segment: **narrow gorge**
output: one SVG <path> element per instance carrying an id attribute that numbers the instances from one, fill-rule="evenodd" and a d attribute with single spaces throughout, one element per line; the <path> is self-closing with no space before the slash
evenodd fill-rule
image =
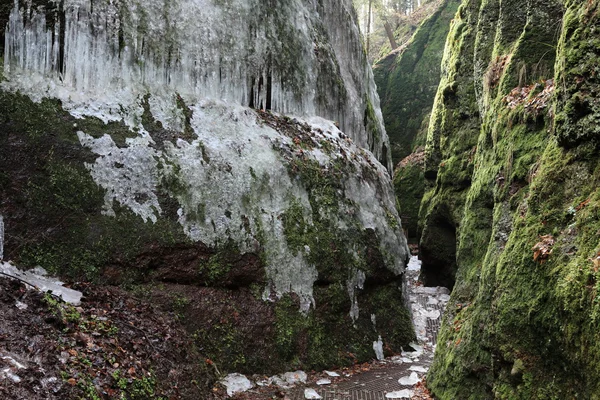
<path id="1" fill-rule="evenodd" d="M 0 397 L 14 399 L 299 399 L 410 398 L 414 400 L 561 399 L 600 399 L 599 275 L 600 267 L 600 2 L 596 0 L 267 0 L 4 0 L 0 6 L 0 389 Z"/>

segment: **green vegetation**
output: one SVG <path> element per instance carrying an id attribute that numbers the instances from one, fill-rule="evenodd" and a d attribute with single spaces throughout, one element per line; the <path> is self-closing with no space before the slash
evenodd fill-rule
<path id="1" fill-rule="evenodd" d="M 415 148 L 414 142 L 425 118 L 429 116 L 437 87 L 440 81 L 442 55 L 451 20 L 455 16 L 460 0 L 445 0 L 434 13 L 422 22 L 408 43 L 404 44 L 405 50 L 387 55 L 374 66 L 374 74 L 381 101 L 381 106 L 387 132 L 391 143 L 393 160 L 400 161 L 411 153 Z"/>
<path id="2" fill-rule="evenodd" d="M 427 383 L 438 399 L 533 399 L 598 398 L 600 378 L 597 365 L 599 355 L 597 282 L 600 222 L 600 166 L 597 156 L 596 122 L 600 112 L 591 93 L 596 93 L 598 54 L 587 45 L 597 42 L 598 2 L 565 1 L 565 15 L 560 1 L 532 1 L 535 13 L 529 14 L 516 2 L 464 0 L 452 26 L 444 59 L 444 74 L 434 106 L 427 144 L 425 174 L 427 184 L 421 211 L 423 258 L 432 252 L 456 251 L 456 281 Z M 439 227 L 442 222 L 456 231 L 456 241 L 435 249 L 430 244 L 440 243 Z M 520 99 L 515 93 L 526 93 Z"/>

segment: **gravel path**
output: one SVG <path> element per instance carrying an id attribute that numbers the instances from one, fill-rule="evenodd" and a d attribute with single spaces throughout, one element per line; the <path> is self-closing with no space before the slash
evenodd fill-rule
<path id="1" fill-rule="evenodd" d="M 311 385 L 297 388 L 287 394 L 289 400 L 321 399 L 326 400 L 375 400 L 411 398 L 417 385 L 424 377 L 431 364 L 443 312 L 449 299 L 449 289 L 440 287 L 423 287 L 418 280 L 421 263 L 417 257 L 412 257 L 406 272 L 406 284 L 405 291 L 408 295 L 413 321 L 419 342 L 411 352 L 405 352 L 400 356 L 393 357 L 375 363 L 367 371 L 349 376 L 343 376 L 328 379 L 334 383 L 323 385 Z M 323 379 L 327 379 L 326 373 Z"/>

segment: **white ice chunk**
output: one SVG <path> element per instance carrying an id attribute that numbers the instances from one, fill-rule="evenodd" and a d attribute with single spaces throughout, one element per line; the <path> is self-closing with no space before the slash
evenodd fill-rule
<path id="1" fill-rule="evenodd" d="M 82 293 L 78 291 L 64 287 L 62 282 L 53 279 L 49 277 L 41 276 L 30 271 L 22 271 L 18 269 L 10 263 L 4 262 L 0 262 L 0 272 L 5 274 L 22 280 L 35 287 L 43 292 L 50 292 L 54 295 L 61 298 L 65 302 L 76 305 L 80 304 Z"/>
<path id="2" fill-rule="evenodd" d="M 381 336 L 379 336 L 378 341 L 373 342 L 373 349 L 375 352 L 377 360 L 381 361 L 382 360 L 384 359 L 383 344 Z"/>
<path id="3" fill-rule="evenodd" d="M 429 370 L 426 368 L 421 366 L 417 366 L 415 365 L 416 366 L 412 366 L 408 369 L 411 371 L 419 372 L 421 373 L 425 373 Z"/>
<path id="4" fill-rule="evenodd" d="M 13 358 L 9 356 L 3 356 L 2 358 L 3 360 L 8 362 L 9 363 L 14 367 L 18 369 L 26 369 L 27 367 L 19 362 L 17 361 Z"/>
<path id="5" fill-rule="evenodd" d="M 17 301 L 15 304 L 16 307 L 20 310 L 24 310 L 28 308 L 27 304 L 24 303 L 20 301 Z"/>
<path id="6" fill-rule="evenodd" d="M 400 378 L 398 381 L 399 384 L 405 386 L 411 386 L 416 384 L 419 382 L 419 378 L 416 372 L 412 372 L 410 376 L 405 376 Z"/>
<path id="7" fill-rule="evenodd" d="M 438 319 L 440 316 L 441 315 L 439 310 L 421 310 L 422 315 L 430 319 Z"/>
<path id="8" fill-rule="evenodd" d="M 318 385 L 328 385 L 332 383 L 330 379 L 327 379 L 323 378 L 325 379 L 320 379 L 315 383 Z"/>
<path id="9" fill-rule="evenodd" d="M 232 396 L 236 393 L 244 392 L 254 387 L 253 383 L 245 376 L 238 373 L 230 374 L 219 382 L 226 387 L 228 396 Z"/>
<path id="10" fill-rule="evenodd" d="M 321 397 L 314 389 L 310 388 L 306 388 L 304 392 L 304 395 L 305 399 L 314 399 L 319 400 L 317 399 L 322 399 L 322 395 Z"/>
<path id="11" fill-rule="evenodd" d="M 412 271 L 420 271 L 422 262 L 419 260 L 417 256 L 411 256 L 410 260 L 407 266 L 407 270 Z"/>
<path id="12" fill-rule="evenodd" d="M 408 389 L 404 389 L 404 390 L 397 391 L 386 393 L 385 397 L 388 399 L 403 399 L 405 398 L 410 399 L 414 392 Z"/>
<path id="13" fill-rule="evenodd" d="M 5 368 L 7 369 L 2 370 L 2 374 L 0 375 L 12 380 L 15 383 L 20 383 L 22 379 L 12 372 L 10 368 Z"/>
<path id="14" fill-rule="evenodd" d="M 339 377 L 340 375 L 338 373 L 331 371 L 324 371 L 324 373 L 331 377 Z"/>
<path id="15" fill-rule="evenodd" d="M 307 379 L 307 374 L 303 371 L 297 371 L 293 372 L 288 372 L 282 375 L 282 377 L 286 383 L 293 385 L 299 383 L 306 383 Z"/>

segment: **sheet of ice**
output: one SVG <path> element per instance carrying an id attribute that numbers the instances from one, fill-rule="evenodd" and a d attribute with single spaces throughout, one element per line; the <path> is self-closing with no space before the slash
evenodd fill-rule
<path id="1" fill-rule="evenodd" d="M 373 342 L 373 349 L 376 355 L 377 360 L 382 361 L 380 360 L 384 360 L 385 356 L 384 357 L 383 346 L 382 338 L 383 337 L 379 336 L 378 341 Z"/>
<path id="2" fill-rule="evenodd" d="M 326 374 L 331 377 L 338 377 L 341 375 L 336 372 L 330 371 L 324 371 L 325 373 Z"/>
<path id="3" fill-rule="evenodd" d="M 191 0 L 167 2 L 162 0 L 94 1 L 86 0 L 66 0 L 60 3 L 64 11 L 63 26 L 45 20 L 51 15 L 33 7 L 25 13 L 16 0 L 6 32 L 4 90 L 20 91 L 36 101 L 48 96 L 62 100 L 63 107 L 76 117 L 93 116 L 106 121 L 122 121 L 140 134 L 118 147 L 109 136 L 94 138 L 84 132 L 77 133 L 81 144 L 98 156 L 87 166 L 95 182 L 105 190 L 104 214 L 113 216 L 115 203 L 127 207 L 145 221 L 155 221 L 162 212 L 157 195 L 159 183 L 172 182 L 186 189 L 166 193 L 179 203 L 178 219 L 189 238 L 213 247 L 232 239 L 242 253 L 256 252 L 264 247 L 269 285 L 265 288 L 264 299 L 274 299 L 291 292 L 299 295 L 301 311 L 307 312 L 314 304 L 313 285 L 317 278 L 316 267 L 307 261 L 308 248 L 295 252 L 289 248 L 281 218 L 293 199 L 301 203 L 307 225 L 311 225 L 313 212 L 305 186 L 291 177 L 280 153 L 273 148 L 292 141 L 264 124 L 250 108 L 266 108 L 286 114 L 302 115 L 319 142 L 335 142 L 337 149 L 330 154 L 318 145 L 305 157 L 328 166 L 346 154 L 358 172 L 345 175 L 341 195 L 347 199 L 338 215 L 356 215 L 362 229 L 372 229 L 380 244 L 387 268 L 400 275 L 408 250 L 397 213 L 389 175 L 390 159 L 382 155 L 389 150 L 379 107 L 379 101 L 349 0 L 324 0 L 322 7 L 302 0 L 291 0 L 275 14 L 263 0 L 234 0 L 224 3 L 211 0 Z M 154 143 L 144 128 L 144 113 L 148 108 L 164 128 L 180 130 L 188 121 L 192 132 L 189 137 L 172 142 Z M 364 115 L 369 103 L 374 108 L 379 135 L 365 128 Z M 339 71 L 322 76 L 322 55 L 337 61 Z M 349 292 L 352 318 L 357 318 L 359 310 L 355 295 Z M 342 229 L 350 229 L 340 216 L 330 223 Z M 193 115 L 190 121 L 184 119 L 181 102 Z M 323 28 L 330 34 L 313 36 Z M 298 52 L 286 60 L 290 48 Z M 342 134 L 335 121 L 353 140 Z M 248 32 L 238 27 L 252 27 Z"/>
<path id="4" fill-rule="evenodd" d="M 405 386 L 412 386 L 418 383 L 419 382 L 419 378 L 416 372 L 412 372 L 409 376 L 405 376 L 400 378 L 398 381 L 399 384 Z"/>
<path id="5" fill-rule="evenodd" d="M 18 278 L 37 288 L 38 289 L 43 292 L 50 292 L 54 295 L 61 298 L 66 302 L 75 305 L 79 305 L 82 297 L 82 293 L 78 291 L 64 287 L 62 282 L 53 278 L 37 274 L 31 271 L 21 271 L 12 264 L 8 262 L 0 262 L 0 272 L 13 277 Z"/>
<path id="6" fill-rule="evenodd" d="M 20 8 L 17 0 L 6 29 L 5 74 L 9 79 L 9 85 L 39 97 L 58 97 L 74 115 L 94 115 L 106 121 L 125 118 L 135 125 L 142 115 L 141 98 L 146 92 L 157 93 L 169 101 L 153 101 L 148 105 L 166 127 L 182 124 L 182 117 L 175 112 L 175 94 L 190 104 L 203 97 L 259 108 L 269 108 L 285 114 L 320 116 L 338 123 L 361 147 L 371 149 L 379 160 L 387 159 L 391 171 L 388 142 L 371 69 L 363 49 L 360 34 L 350 0 L 324 0 L 318 8 L 313 2 L 289 0 L 274 13 L 269 3 L 261 0 L 232 0 L 225 3 L 212 0 L 167 1 L 161 0 L 130 0 L 126 2 L 106 0 L 65 0 L 60 3 L 64 14 L 57 24 L 47 20 L 55 13 L 32 6 Z M 379 132 L 368 132 L 364 118 L 370 106 L 376 120 L 368 122 Z M 333 70 L 321 67 L 324 62 L 337 66 Z"/>
<path id="7" fill-rule="evenodd" d="M 320 379 L 315 383 L 318 385 L 329 385 L 333 382 L 329 379 L 327 379 L 323 378 L 325 379 Z"/>
<path id="8" fill-rule="evenodd" d="M 413 396 L 413 391 L 408 389 L 404 389 L 404 390 L 397 391 L 386 393 L 385 397 L 388 399 L 402 399 L 406 398 L 409 399 Z"/>
<path id="9" fill-rule="evenodd" d="M 420 366 L 412 366 L 408 369 L 411 371 L 413 371 L 422 373 L 426 373 L 428 370 L 427 368 Z"/>
<path id="10" fill-rule="evenodd" d="M 304 391 L 304 395 L 305 399 L 322 399 L 322 396 L 321 396 L 317 393 L 315 389 L 310 388 L 306 388 Z"/>
<path id="11" fill-rule="evenodd" d="M 229 396 L 233 396 L 234 394 L 244 392 L 253 388 L 254 384 L 245 376 L 241 374 L 237 373 L 233 373 L 228 375 L 219 382 L 226 387 L 227 393 Z"/>

